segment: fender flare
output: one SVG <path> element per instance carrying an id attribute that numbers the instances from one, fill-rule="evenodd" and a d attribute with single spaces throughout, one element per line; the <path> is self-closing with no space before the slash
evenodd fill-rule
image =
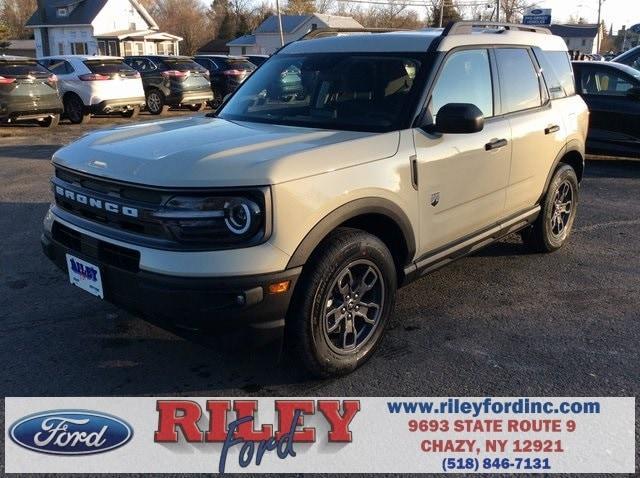
<path id="1" fill-rule="evenodd" d="M 411 223 L 405 212 L 396 204 L 389 200 L 379 197 L 366 197 L 351 201 L 339 207 L 331 212 L 315 225 L 298 246 L 288 262 L 287 269 L 303 266 L 308 260 L 316 248 L 329 233 L 345 222 L 358 216 L 369 214 L 377 214 L 385 216 L 396 223 L 402 232 L 408 253 L 407 261 L 410 261 L 415 256 L 416 244 L 415 237 Z"/>
<path id="2" fill-rule="evenodd" d="M 577 139 L 572 139 L 574 140 L 569 141 L 564 149 L 559 152 L 552 165 L 547 176 L 542 194 L 541 195 L 539 202 L 544 198 L 548 190 L 550 183 L 557 168 L 559 164 L 565 156 L 569 153 L 573 152 L 577 152 L 581 158 L 583 172 L 585 167 L 585 159 L 584 148 Z"/>

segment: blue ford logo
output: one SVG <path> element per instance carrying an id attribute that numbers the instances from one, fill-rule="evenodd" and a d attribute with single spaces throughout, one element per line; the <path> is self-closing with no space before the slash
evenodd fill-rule
<path id="1" fill-rule="evenodd" d="M 530 13 L 535 15 L 539 15 L 543 13 L 543 10 L 539 9 L 532 9 Z"/>
<path id="2" fill-rule="evenodd" d="M 133 437 L 133 430 L 131 426 L 119 418 L 102 413 L 90 411 L 61 410 L 44 412 L 28 416 L 18 421 L 12 425 L 9 432 L 12 440 L 17 444 L 23 447 L 37 452 L 56 455 L 85 455 L 106 452 L 125 445 Z"/>

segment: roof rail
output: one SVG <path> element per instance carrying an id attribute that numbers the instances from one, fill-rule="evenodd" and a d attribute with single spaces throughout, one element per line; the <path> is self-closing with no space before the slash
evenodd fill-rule
<path id="1" fill-rule="evenodd" d="M 535 26 L 500 22 L 482 21 L 460 21 L 450 23 L 445 29 L 442 35 L 443 36 L 466 34 L 470 34 L 474 32 L 474 29 L 483 28 L 486 30 L 496 30 L 497 32 L 506 31 L 518 31 L 545 34 L 552 35 L 551 31 L 547 28 Z"/>
<path id="2" fill-rule="evenodd" d="M 384 33 L 400 31 L 407 31 L 407 29 L 379 28 L 333 28 L 329 27 L 327 28 L 321 28 L 313 29 L 301 38 L 299 40 L 307 40 L 332 36 L 336 36 L 342 33 Z"/>

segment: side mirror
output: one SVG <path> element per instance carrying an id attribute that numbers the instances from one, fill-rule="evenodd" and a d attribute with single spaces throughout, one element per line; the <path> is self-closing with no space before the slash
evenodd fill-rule
<path id="1" fill-rule="evenodd" d="M 627 91 L 626 95 L 632 98 L 640 100 L 640 87 L 633 87 L 628 90 Z"/>
<path id="2" fill-rule="evenodd" d="M 435 125 L 433 129 L 437 132 L 447 134 L 468 134 L 482 131 L 484 127 L 484 116 L 480 109 L 475 105 L 466 103 L 449 103 L 442 107 L 437 113 Z"/>

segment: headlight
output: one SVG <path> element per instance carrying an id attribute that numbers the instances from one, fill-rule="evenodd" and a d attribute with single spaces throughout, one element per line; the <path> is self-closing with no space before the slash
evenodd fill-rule
<path id="1" fill-rule="evenodd" d="M 253 245 L 258 243 L 265 239 L 269 230 L 267 216 L 268 195 L 264 189 L 242 195 L 196 196 L 174 196 L 167 201 L 162 208 L 155 212 L 153 216 L 164 224 L 170 231 L 177 241 L 187 243 L 195 243 L 226 246 Z"/>

